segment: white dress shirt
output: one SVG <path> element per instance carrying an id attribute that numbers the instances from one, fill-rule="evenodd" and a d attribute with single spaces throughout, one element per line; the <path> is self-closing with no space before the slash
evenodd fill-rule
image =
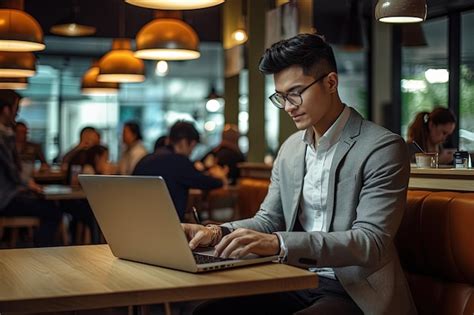
<path id="1" fill-rule="evenodd" d="M 344 104 L 344 109 L 336 120 L 331 126 L 316 143 L 314 129 L 311 127 L 306 130 L 303 135 L 303 142 L 308 146 L 306 151 L 305 160 L 305 173 L 300 201 L 298 217 L 300 224 L 306 232 L 322 231 L 327 232 L 329 228 L 326 223 L 327 196 L 328 192 L 329 174 L 335 151 L 343 130 L 350 116 L 350 109 Z M 332 268 L 311 268 L 312 271 L 316 271 L 318 275 L 331 278 L 335 278 Z M 282 252 L 279 256 L 286 256 L 287 249 L 280 236 L 279 236 Z"/>

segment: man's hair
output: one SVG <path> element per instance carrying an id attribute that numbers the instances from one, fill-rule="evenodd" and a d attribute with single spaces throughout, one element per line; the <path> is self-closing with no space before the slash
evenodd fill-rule
<path id="1" fill-rule="evenodd" d="M 133 121 L 129 121 L 124 124 L 124 128 L 127 127 L 128 127 L 132 134 L 135 135 L 137 140 L 141 140 L 143 139 L 141 131 L 141 129 L 138 123 Z"/>
<path id="2" fill-rule="evenodd" d="M 82 138 L 86 132 L 95 132 L 97 133 L 96 129 L 94 127 L 90 126 L 85 126 L 87 127 L 82 128 L 80 133 L 80 137 L 82 140 Z"/>
<path id="3" fill-rule="evenodd" d="M 194 141 L 199 142 L 200 138 L 199 133 L 191 122 L 183 121 L 178 121 L 171 127 L 169 135 L 169 139 L 171 144 L 175 144 L 179 142 L 180 140 L 185 139 L 189 142 Z"/>
<path id="4" fill-rule="evenodd" d="M 296 65 L 301 66 L 305 75 L 316 75 L 315 70 L 318 69 L 318 72 L 337 72 L 337 67 L 333 51 L 331 47 L 322 36 L 315 34 L 300 34 L 291 38 L 277 42 L 266 50 L 259 63 L 259 70 L 264 74 L 275 74 L 291 66 Z"/>
<path id="5" fill-rule="evenodd" d="M 12 108 L 14 104 L 15 104 L 21 100 L 21 95 L 16 92 L 12 90 L 0 90 L 0 110 L 4 109 L 3 108 L 8 106 L 8 107 Z"/>

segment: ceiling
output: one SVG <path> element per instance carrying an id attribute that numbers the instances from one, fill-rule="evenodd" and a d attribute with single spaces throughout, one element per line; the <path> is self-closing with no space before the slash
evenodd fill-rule
<path id="1" fill-rule="evenodd" d="M 60 20 L 69 16 L 72 8 L 75 2 L 79 7 L 78 19 L 80 23 L 97 27 L 96 37 L 123 37 L 134 38 L 142 26 L 153 19 L 153 10 L 130 5 L 121 0 L 25 0 L 25 11 L 35 17 L 41 25 L 45 35 L 51 35 L 49 32 L 50 27 Z M 194 10 L 183 11 L 183 19 L 196 30 L 201 41 L 220 41 L 221 36 L 220 17 L 220 6 L 217 6 L 209 8 Z M 119 26 L 122 21 L 119 21 L 120 12 L 123 8 L 125 18 L 122 25 L 125 30 L 124 34 L 120 34 Z"/>

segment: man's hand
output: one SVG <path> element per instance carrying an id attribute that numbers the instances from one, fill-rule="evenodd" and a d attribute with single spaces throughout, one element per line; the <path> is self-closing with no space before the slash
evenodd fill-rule
<path id="1" fill-rule="evenodd" d="M 204 247 L 209 246 L 212 242 L 213 233 L 212 230 L 204 226 L 196 224 L 181 224 L 182 227 L 189 242 L 190 249 L 194 249 L 198 247 Z"/>
<path id="2" fill-rule="evenodd" d="M 43 187 L 39 185 L 32 179 L 31 178 L 28 182 L 27 187 L 28 185 L 28 189 L 36 193 L 42 193 L 43 191 Z"/>
<path id="3" fill-rule="evenodd" d="M 241 258 L 251 253 L 261 256 L 265 256 L 278 255 L 280 248 L 279 241 L 277 235 L 262 233 L 247 229 L 240 228 L 229 234 L 223 238 L 215 247 L 215 256 L 237 258 Z"/>

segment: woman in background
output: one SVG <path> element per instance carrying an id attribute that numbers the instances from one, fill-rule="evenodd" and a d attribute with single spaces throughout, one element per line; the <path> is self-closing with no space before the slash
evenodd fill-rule
<path id="1" fill-rule="evenodd" d="M 136 165 L 147 153 L 147 151 L 144 146 L 142 142 L 142 136 L 140 128 L 138 124 L 134 122 L 126 122 L 123 128 L 122 139 L 125 146 L 122 156 L 119 162 L 119 173 L 123 175 L 131 175 Z"/>
<path id="2" fill-rule="evenodd" d="M 408 140 L 407 142 L 410 146 L 412 153 L 417 151 L 412 149 L 420 147 L 424 152 L 437 152 L 439 155 L 439 164 L 451 164 L 453 159 L 453 153 L 456 149 L 449 149 L 443 148 L 443 144 L 454 131 L 456 124 L 456 119 L 452 111 L 446 108 L 438 107 L 431 112 L 422 112 L 418 113 L 413 122 L 409 127 L 408 134 Z"/>

